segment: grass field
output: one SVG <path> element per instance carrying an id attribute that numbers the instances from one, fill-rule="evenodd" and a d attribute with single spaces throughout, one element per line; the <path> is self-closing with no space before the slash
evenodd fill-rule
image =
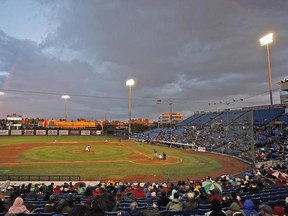
<path id="1" fill-rule="evenodd" d="M 28 136 L 14 137 L 0 137 L 0 148 L 1 152 L 0 167 L 0 174 L 4 174 L 47 175 L 51 174 L 62 175 L 80 175 L 82 180 L 93 181 L 103 179 L 123 180 L 127 179 L 144 180 L 154 178 L 161 180 L 166 179 L 184 179 L 188 178 L 193 179 L 210 174 L 223 168 L 223 163 L 213 157 L 210 157 L 205 154 L 197 154 L 186 151 L 152 145 L 125 140 L 119 141 L 115 139 L 104 137 L 80 136 Z M 165 152 L 168 156 L 166 161 L 153 160 L 153 150 L 155 149 L 160 153 Z M 90 152 L 85 152 L 85 146 L 90 145 Z"/>

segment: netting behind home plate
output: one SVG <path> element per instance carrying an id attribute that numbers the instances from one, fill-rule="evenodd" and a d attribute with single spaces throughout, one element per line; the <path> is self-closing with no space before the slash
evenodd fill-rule
<path id="1" fill-rule="evenodd" d="M 210 138 L 210 142 L 206 145 L 206 149 L 209 150 L 231 155 L 238 157 L 255 164 L 255 157 L 253 127 L 253 110 L 235 110 L 237 111 L 230 110 L 226 110 L 228 111 L 219 112 L 212 118 L 210 119 L 209 124 L 211 126 L 206 128 L 208 135 Z"/>

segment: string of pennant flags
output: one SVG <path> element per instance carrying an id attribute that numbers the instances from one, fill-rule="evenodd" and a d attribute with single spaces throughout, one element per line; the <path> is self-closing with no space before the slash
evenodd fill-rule
<path id="1" fill-rule="evenodd" d="M 208 104 L 209 106 L 214 105 L 220 105 L 218 104 L 223 105 L 224 104 L 228 105 L 238 102 L 242 102 L 245 100 L 242 98 L 238 99 L 234 99 L 230 101 L 225 100 L 227 101 L 224 102 L 222 101 L 216 102 L 208 102 Z"/>
<path id="2" fill-rule="evenodd" d="M 221 101 L 217 102 L 208 102 L 209 107 L 210 106 L 215 105 L 228 105 L 239 102 L 243 102 L 244 100 L 245 99 L 242 98 L 238 99 L 226 100 L 225 102 Z M 162 100 L 160 99 L 157 99 L 156 102 L 156 104 L 160 104 L 165 101 Z"/>

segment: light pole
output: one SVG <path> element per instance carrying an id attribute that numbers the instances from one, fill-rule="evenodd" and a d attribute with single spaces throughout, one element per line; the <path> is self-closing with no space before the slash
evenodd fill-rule
<path id="1" fill-rule="evenodd" d="M 270 100 L 270 105 L 273 105 L 272 90 L 272 77 L 270 61 L 270 57 L 269 44 L 273 42 L 273 33 L 271 33 L 259 39 L 260 43 L 261 46 L 265 46 L 266 44 L 267 50 L 267 56 L 268 68 L 269 84 Z"/>
<path id="2" fill-rule="evenodd" d="M 170 120 L 170 141 L 172 144 L 173 132 L 173 102 L 174 101 L 170 100 L 165 101 L 169 104 L 170 108 L 169 118 Z M 156 102 L 157 104 L 161 104 L 162 100 L 157 100 Z M 159 120 L 158 123 L 159 125 Z"/>
<path id="3" fill-rule="evenodd" d="M 64 109 L 65 117 L 65 121 L 67 121 L 67 100 L 71 98 L 69 95 L 62 95 L 61 98 L 64 99 L 65 103 L 64 103 L 65 105 Z"/>
<path id="4" fill-rule="evenodd" d="M 173 126 L 172 121 L 173 120 L 172 113 L 172 108 L 173 104 L 172 100 L 168 100 L 168 103 L 170 107 L 170 140 L 172 144 L 173 132 L 172 134 L 173 130 Z"/>
<path id="5" fill-rule="evenodd" d="M 0 92 L 0 96 L 3 96 L 5 93 L 1 91 Z"/>
<path id="6" fill-rule="evenodd" d="M 128 101 L 129 113 L 129 120 L 128 125 L 129 123 L 128 135 L 130 138 L 131 130 L 131 120 L 132 104 L 132 86 L 134 86 L 134 82 L 135 83 L 133 79 L 130 79 L 126 81 L 126 86 L 128 86 L 128 95 L 129 101 L 128 99 L 129 103 Z"/>

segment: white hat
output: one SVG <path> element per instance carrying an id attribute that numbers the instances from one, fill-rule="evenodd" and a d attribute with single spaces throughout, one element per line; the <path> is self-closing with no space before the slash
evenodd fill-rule
<path id="1" fill-rule="evenodd" d="M 187 194 L 187 196 L 189 199 L 193 199 L 195 195 L 194 193 L 190 192 Z"/>

